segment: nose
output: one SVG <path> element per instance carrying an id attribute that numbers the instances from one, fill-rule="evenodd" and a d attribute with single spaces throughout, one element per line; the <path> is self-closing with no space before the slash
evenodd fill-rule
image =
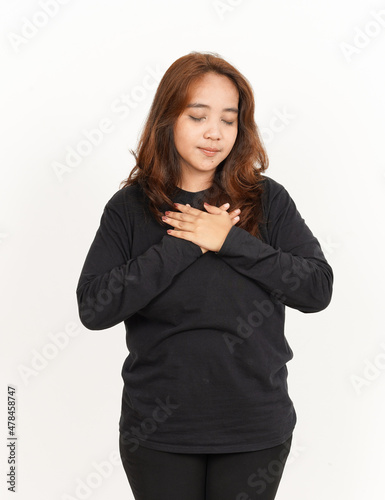
<path id="1" fill-rule="evenodd" d="M 207 122 L 207 127 L 204 133 L 204 138 L 207 139 L 216 140 L 220 140 L 221 138 L 221 133 L 218 125 L 214 122 L 209 122 L 208 124 Z"/>

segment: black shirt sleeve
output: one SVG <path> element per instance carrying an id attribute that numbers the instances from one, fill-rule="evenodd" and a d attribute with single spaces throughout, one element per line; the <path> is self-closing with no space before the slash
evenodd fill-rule
<path id="1" fill-rule="evenodd" d="M 238 272 L 253 280 L 270 293 L 273 297 L 289 307 L 308 313 L 320 311 L 326 308 L 331 301 L 333 280 L 333 272 L 322 251 L 319 243 L 312 233 L 298 211 L 294 202 L 284 187 L 275 181 L 268 179 L 271 189 L 267 210 L 267 228 L 270 245 L 264 242 L 238 226 L 232 226 L 221 248 L 217 253 L 225 262 Z"/>
<path id="2" fill-rule="evenodd" d="M 97 232 L 86 257 L 81 273 L 76 291 L 80 319 L 83 325 L 90 330 L 99 330 L 109 328 L 125 320 L 144 307 L 171 284 L 173 278 L 194 262 L 202 253 L 200 247 L 189 241 L 172 237 L 166 233 L 158 242 L 147 249 L 142 255 L 132 258 L 131 247 L 133 233 L 122 196 L 119 192 L 110 199 L 104 209 Z"/>

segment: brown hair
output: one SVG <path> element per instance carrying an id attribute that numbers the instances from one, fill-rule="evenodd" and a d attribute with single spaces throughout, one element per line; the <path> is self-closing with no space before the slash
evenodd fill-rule
<path id="1" fill-rule="evenodd" d="M 193 52 L 176 60 L 168 69 L 161 80 L 158 87 L 138 144 L 137 152 L 131 151 L 137 161 L 128 178 L 122 181 L 123 187 L 135 184 L 139 184 L 149 199 L 149 208 L 159 223 L 165 225 L 161 218 L 165 209 L 176 211 L 171 198 L 181 180 L 181 173 L 178 153 L 174 144 L 173 128 L 176 121 L 188 104 L 189 90 L 192 84 L 207 73 L 211 72 L 228 77 L 237 87 L 239 94 L 239 113 L 237 138 L 229 155 L 216 168 L 212 185 L 205 193 L 198 208 L 204 212 L 203 201 L 218 207 L 227 202 L 231 203 L 228 212 L 237 208 L 241 208 L 240 221 L 237 225 L 256 237 L 260 235 L 259 226 L 263 219 L 262 204 L 262 174 L 268 166 L 268 158 L 259 135 L 258 128 L 254 119 L 254 98 L 251 86 L 245 77 L 234 67 L 216 54 Z"/>

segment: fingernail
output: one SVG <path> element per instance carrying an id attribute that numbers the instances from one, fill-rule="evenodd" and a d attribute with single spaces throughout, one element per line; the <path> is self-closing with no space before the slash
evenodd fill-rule
<path id="1" fill-rule="evenodd" d="M 231 205 L 229 203 L 225 203 L 224 206 L 228 207 Z"/>

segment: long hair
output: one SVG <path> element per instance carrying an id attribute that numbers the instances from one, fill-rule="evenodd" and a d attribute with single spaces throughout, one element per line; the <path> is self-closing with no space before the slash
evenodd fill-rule
<path id="1" fill-rule="evenodd" d="M 160 82 L 141 135 L 136 152 L 131 151 L 137 161 L 128 178 L 121 182 L 121 187 L 139 184 L 148 198 L 149 208 L 159 224 L 168 225 L 161 220 L 164 210 L 176 210 L 171 199 L 181 181 L 181 172 L 178 153 L 175 146 L 173 130 L 176 120 L 182 113 L 188 103 L 190 89 L 192 84 L 209 72 L 228 77 L 238 89 L 239 99 L 238 133 L 233 147 L 230 153 L 216 168 L 212 184 L 204 194 L 204 199 L 200 200 L 197 208 L 205 212 L 203 201 L 218 207 L 225 203 L 230 202 L 229 212 L 237 208 L 241 208 L 240 219 L 237 225 L 256 237 L 260 235 L 260 225 L 263 220 L 262 200 L 263 186 L 263 178 L 261 174 L 268 166 L 268 158 L 259 135 L 259 131 L 254 119 L 255 102 L 252 89 L 247 79 L 234 67 L 217 54 L 193 52 L 176 60 L 167 70 Z"/>

